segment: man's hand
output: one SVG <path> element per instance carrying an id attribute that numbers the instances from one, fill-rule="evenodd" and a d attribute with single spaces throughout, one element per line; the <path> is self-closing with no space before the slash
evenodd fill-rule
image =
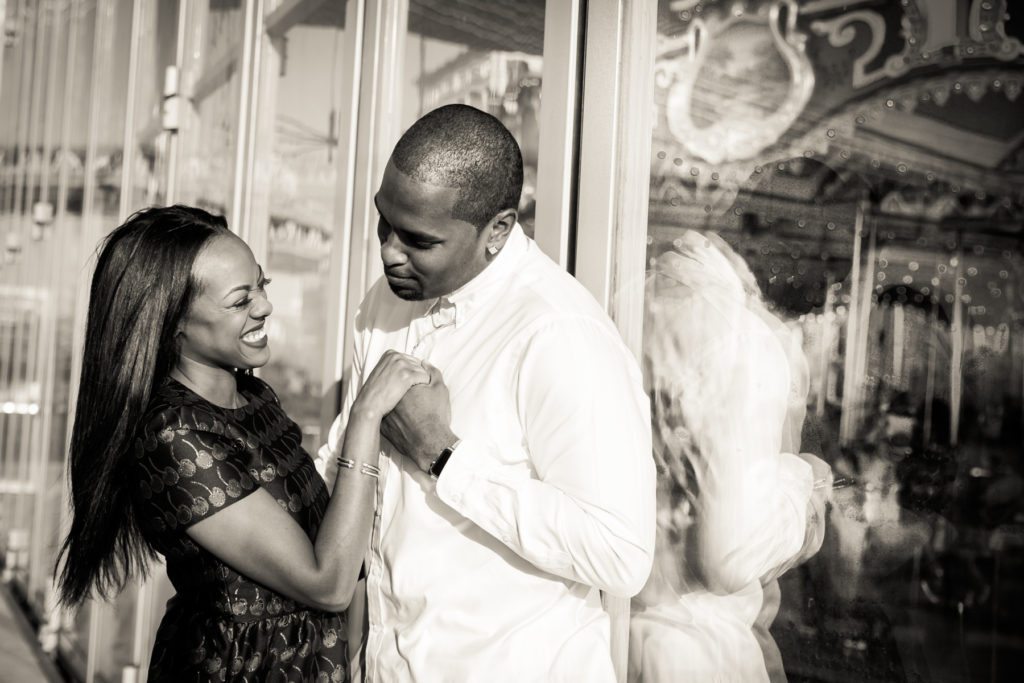
<path id="1" fill-rule="evenodd" d="M 443 449 L 454 444 L 457 438 L 450 428 L 451 412 L 448 390 L 438 369 L 424 362 L 423 366 L 430 373 L 430 383 L 413 386 L 404 396 L 393 410 L 384 417 L 381 426 L 381 433 L 398 450 L 415 461 L 420 470 L 427 471 L 433 461 Z"/>

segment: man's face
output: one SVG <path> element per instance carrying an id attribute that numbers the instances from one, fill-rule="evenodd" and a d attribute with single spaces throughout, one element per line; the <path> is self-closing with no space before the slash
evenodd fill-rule
<path id="1" fill-rule="evenodd" d="M 457 198 L 457 190 L 420 182 L 403 173 L 388 162 L 375 202 L 379 213 L 378 234 L 381 244 L 381 257 L 389 286 L 396 295 L 405 300 L 428 300 L 451 293 L 480 273 L 487 264 L 485 251 L 489 229 L 479 230 L 473 224 L 450 217 Z"/>

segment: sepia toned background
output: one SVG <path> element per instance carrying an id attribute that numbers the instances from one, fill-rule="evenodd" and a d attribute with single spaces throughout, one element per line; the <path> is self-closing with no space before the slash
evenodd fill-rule
<path id="1" fill-rule="evenodd" d="M 464 101 L 497 115 L 519 140 L 527 167 L 520 221 L 543 249 L 592 291 L 638 356 L 643 344 L 644 274 L 687 231 L 718 234 L 744 260 L 807 370 L 801 449 L 823 458 L 848 485 L 834 490 L 821 552 L 780 578 L 781 601 L 772 632 L 792 681 L 1017 681 L 1024 661 L 1024 8 L 1006 0 L 642 0 L 0 0 L 4 39 L 0 59 L 0 552 L 4 580 L 34 625 L 42 645 L 71 680 L 144 680 L 151 640 L 170 590 L 158 567 L 110 604 L 90 603 L 76 615 L 55 609 L 51 582 L 58 538 L 67 521 L 65 471 L 91 260 L 100 238 L 137 208 L 181 202 L 224 213 L 273 278 L 272 361 L 260 374 L 274 386 L 312 452 L 324 439 L 344 383 L 353 310 L 379 272 L 372 197 L 393 143 L 418 116 L 441 104 Z M 610 600 L 623 679 L 631 606 Z"/>

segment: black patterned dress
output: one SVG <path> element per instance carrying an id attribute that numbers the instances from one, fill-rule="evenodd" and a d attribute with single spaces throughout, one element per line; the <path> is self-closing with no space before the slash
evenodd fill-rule
<path id="1" fill-rule="evenodd" d="M 208 402 L 178 382 L 169 379 L 154 395 L 134 451 L 136 508 L 144 536 L 166 558 L 168 575 L 176 591 L 158 630 L 148 675 L 151 682 L 230 681 L 262 682 L 267 681 L 344 681 L 347 662 L 343 615 L 320 611 L 295 602 L 241 575 L 191 540 L 185 529 L 263 487 L 314 540 L 329 500 L 328 491 L 302 446 L 299 427 L 287 417 L 271 387 L 257 378 L 240 376 L 238 388 L 249 404 L 239 409 L 224 409 Z"/>

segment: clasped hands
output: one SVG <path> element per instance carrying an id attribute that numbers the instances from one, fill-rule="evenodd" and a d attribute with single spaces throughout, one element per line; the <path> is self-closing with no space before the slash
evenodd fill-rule
<path id="1" fill-rule="evenodd" d="M 420 469 L 426 472 L 442 450 L 454 444 L 457 438 L 450 428 L 451 410 L 449 393 L 440 370 L 425 361 L 420 361 L 431 377 L 428 384 L 417 384 L 411 387 L 391 412 L 385 415 L 381 422 L 381 434 L 399 451 L 413 460 Z"/>

